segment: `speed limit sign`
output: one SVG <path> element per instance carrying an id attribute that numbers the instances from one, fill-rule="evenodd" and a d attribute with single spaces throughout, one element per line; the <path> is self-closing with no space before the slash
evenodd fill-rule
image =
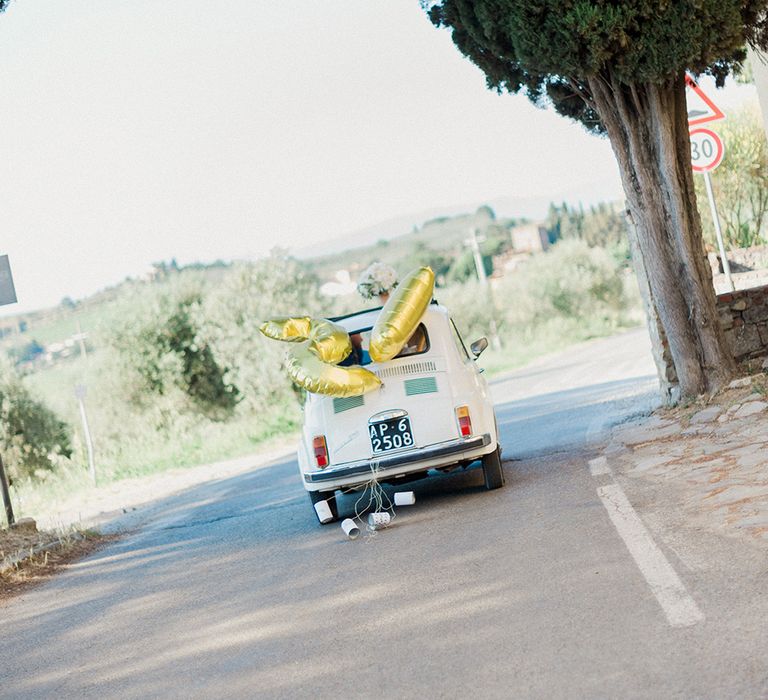
<path id="1" fill-rule="evenodd" d="M 689 134 L 691 145 L 691 157 L 692 169 L 696 172 L 705 172 L 713 170 L 721 163 L 724 155 L 724 146 L 722 141 L 718 134 L 709 129 L 702 128 L 692 130 Z"/>

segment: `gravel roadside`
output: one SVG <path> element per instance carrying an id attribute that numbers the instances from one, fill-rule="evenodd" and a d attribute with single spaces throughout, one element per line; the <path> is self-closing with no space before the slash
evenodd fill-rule
<path id="1" fill-rule="evenodd" d="M 768 548 L 768 373 L 732 382 L 731 388 L 706 401 L 669 410 L 659 410 L 651 418 L 615 427 L 605 454 L 612 470 L 631 487 L 632 482 L 663 485 L 666 505 L 679 509 L 678 515 L 687 525 L 738 538 L 762 548 Z M 646 503 L 645 511 L 652 512 L 660 503 Z"/>

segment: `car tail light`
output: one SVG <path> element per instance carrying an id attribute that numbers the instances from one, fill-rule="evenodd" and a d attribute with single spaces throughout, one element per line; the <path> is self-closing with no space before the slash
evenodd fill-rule
<path id="1" fill-rule="evenodd" d="M 318 467 L 322 468 L 328 465 L 328 454 L 326 440 L 324 436 L 316 436 L 313 440 L 313 448 L 315 461 Z"/>
<path id="2" fill-rule="evenodd" d="M 460 434 L 463 436 L 470 436 L 472 433 L 471 421 L 468 406 L 461 406 L 456 409 L 456 413 Z"/>

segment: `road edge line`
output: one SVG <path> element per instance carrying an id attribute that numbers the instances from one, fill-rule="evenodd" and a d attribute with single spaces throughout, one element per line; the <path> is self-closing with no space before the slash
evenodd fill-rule
<path id="1" fill-rule="evenodd" d="M 597 488 L 597 492 L 613 524 L 661 607 L 670 625 L 674 627 L 688 627 L 703 621 L 705 617 L 671 565 L 654 541 L 619 485 L 614 482 Z"/>

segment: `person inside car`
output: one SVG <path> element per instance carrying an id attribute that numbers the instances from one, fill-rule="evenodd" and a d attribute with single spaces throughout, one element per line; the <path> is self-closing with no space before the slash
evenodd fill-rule
<path id="1" fill-rule="evenodd" d="M 352 351 L 349 356 L 339 363 L 339 366 L 365 365 L 370 364 L 371 360 L 369 353 L 363 348 L 363 338 L 361 333 L 354 333 L 349 335 L 352 345 Z"/>

